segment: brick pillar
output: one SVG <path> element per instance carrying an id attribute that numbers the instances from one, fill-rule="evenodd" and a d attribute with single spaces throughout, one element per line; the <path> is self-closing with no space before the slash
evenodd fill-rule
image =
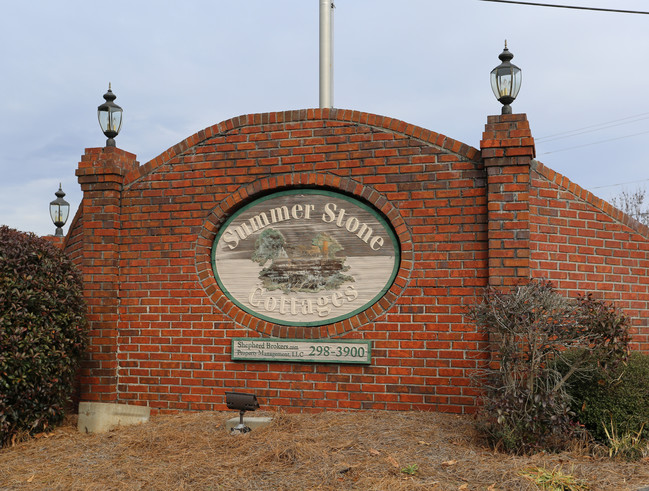
<path id="1" fill-rule="evenodd" d="M 88 306 L 88 316 L 90 332 L 89 355 L 82 365 L 80 379 L 82 401 L 117 402 L 117 338 L 119 314 L 119 241 L 121 196 L 125 174 L 138 167 L 136 156 L 114 147 L 86 149 L 76 173 L 83 192 L 81 224 L 83 229 L 82 236 L 81 270 L 83 277 L 84 293 Z"/>
<path id="2" fill-rule="evenodd" d="M 65 240 L 65 237 L 49 235 L 47 236 L 42 236 L 42 238 L 46 240 L 52 244 L 53 245 L 60 249 L 63 249 Z"/>
<path id="3" fill-rule="evenodd" d="M 510 286 L 528 278 L 530 274 L 529 261 L 530 254 L 529 243 L 530 230 L 529 223 L 529 204 L 530 164 L 535 155 L 534 142 L 525 113 L 489 116 L 481 142 L 481 152 L 487 175 L 488 231 L 489 253 L 489 285 L 495 287 Z"/>

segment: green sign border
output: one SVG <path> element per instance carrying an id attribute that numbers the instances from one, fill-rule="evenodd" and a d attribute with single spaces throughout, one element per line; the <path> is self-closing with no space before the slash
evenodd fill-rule
<path id="1" fill-rule="evenodd" d="M 273 193 L 259 198 L 238 209 L 220 228 L 213 242 L 211 256 L 212 271 L 220 288 L 233 303 L 246 312 L 260 319 L 279 325 L 312 327 L 335 323 L 352 317 L 362 312 L 382 298 L 392 285 L 399 269 L 401 260 L 399 242 L 395 233 L 387 220 L 375 209 L 356 199 L 344 194 L 330 191 L 311 188 L 299 188 Z M 392 272 L 389 279 L 377 295 L 360 307 L 350 312 L 334 318 L 321 321 L 299 322 L 288 321 L 264 315 L 244 305 L 231 295 L 219 277 L 216 267 L 216 247 L 222 235 L 233 221 L 243 212 L 256 205 L 279 196 L 291 195 L 293 194 L 314 194 L 330 196 L 347 201 L 371 213 L 384 228 L 390 237 L 394 247 L 395 259 Z"/>
<path id="2" fill-rule="evenodd" d="M 231 361 L 255 361 L 278 362 L 315 363 L 330 363 L 358 365 L 371 365 L 372 342 L 369 340 L 353 340 L 307 339 L 283 338 L 264 338 L 238 337 L 236 338 L 231 338 Z M 329 359 L 313 358 L 294 358 L 290 357 L 286 358 L 257 356 L 253 357 L 237 357 L 234 355 L 235 351 L 235 341 L 270 342 L 316 344 L 332 344 L 336 345 L 353 344 L 365 344 L 367 348 L 366 358 L 362 361 L 340 361 L 334 358 Z"/>

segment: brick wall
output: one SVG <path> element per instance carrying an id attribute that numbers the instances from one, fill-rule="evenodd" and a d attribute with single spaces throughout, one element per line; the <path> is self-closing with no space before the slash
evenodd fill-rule
<path id="1" fill-rule="evenodd" d="M 649 253 L 648 228 L 540 163 L 533 165 L 530 202 L 531 214 L 531 260 L 534 277 L 542 277 L 552 280 L 556 286 L 571 296 L 592 291 L 596 297 L 613 302 L 633 318 L 633 348 L 649 352 Z"/>
<path id="2" fill-rule="evenodd" d="M 77 172 L 84 194 L 82 209 L 72 226 L 65 248 L 82 267 L 89 304 L 93 342 L 82 375 L 83 400 L 145 404 L 159 411 L 224 409 L 224 392 L 233 389 L 255 392 L 265 406 L 306 411 L 329 409 L 410 409 L 473 412 L 477 395 L 469 376 L 487 357 L 489 343 L 463 315 L 486 285 L 504 286 L 547 274 L 569 292 L 593 284 L 602 266 L 586 271 L 582 284 L 560 276 L 572 263 L 588 263 L 586 250 L 580 257 L 566 256 L 555 235 L 562 232 L 554 214 L 585 213 L 601 248 L 614 251 L 602 261 L 619 277 L 602 280 L 640 316 L 647 312 L 645 284 L 640 277 L 627 291 L 627 276 L 639 272 L 646 259 L 646 238 L 610 209 L 587 211 L 598 205 L 534 160 L 534 144 L 525 115 L 493 116 L 487 122 L 480 151 L 441 135 L 394 119 L 352 111 L 323 109 L 249 115 L 219 123 L 190 137 L 141 167 L 133 155 L 118 149 L 87 149 Z M 352 196 L 379 211 L 393 228 L 401 249 L 401 262 L 394 283 L 378 302 L 352 317 L 333 324 L 313 327 L 278 325 L 240 310 L 220 289 L 212 271 L 210 256 L 214 239 L 226 219 L 244 205 L 268 193 L 296 188 L 319 188 Z M 362 339 L 372 341 L 372 363 L 368 365 L 256 362 L 232 362 L 230 348 L 232 337 L 261 337 Z M 629 272 L 619 273 L 613 259 L 619 256 Z M 588 246 L 577 236 L 570 239 L 576 248 Z M 646 347 L 646 333 L 634 339 Z"/>

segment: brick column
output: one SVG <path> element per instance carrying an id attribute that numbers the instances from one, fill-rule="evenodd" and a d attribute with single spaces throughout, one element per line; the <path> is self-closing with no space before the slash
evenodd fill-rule
<path id="1" fill-rule="evenodd" d="M 530 254 L 529 245 L 530 228 L 529 223 L 529 204 L 530 164 L 535 155 L 534 142 L 525 113 L 489 116 L 480 145 L 483 160 L 487 174 L 488 231 L 489 253 L 489 285 L 495 287 L 510 286 L 528 278 L 530 274 L 529 261 Z"/>
<path id="2" fill-rule="evenodd" d="M 50 235 L 46 236 L 42 236 L 42 238 L 46 240 L 52 244 L 53 245 L 60 249 L 63 249 L 65 240 L 65 237 L 56 236 Z"/>
<path id="3" fill-rule="evenodd" d="M 76 173 L 83 192 L 81 225 L 83 229 L 81 270 L 84 284 L 84 295 L 88 305 L 88 316 L 90 332 L 90 344 L 87 358 L 82 365 L 80 376 L 82 401 L 117 402 L 117 338 L 119 314 L 119 240 L 121 195 L 125 174 L 139 166 L 134 155 L 114 147 L 86 149 Z"/>

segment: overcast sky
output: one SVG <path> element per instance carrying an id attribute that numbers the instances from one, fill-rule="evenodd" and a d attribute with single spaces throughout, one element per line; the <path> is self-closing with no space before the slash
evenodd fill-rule
<path id="1" fill-rule="evenodd" d="M 0 85 L 2 117 L 0 121 L 0 224 L 43 235 L 54 233 L 47 209 L 61 181 L 73 215 L 82 197 L 74 172 L 85 148 L 104 146 L 105 139 L 98 126 L 96 112 L 110 81 L 125 118 L 116 146 L 136 154 L 141 165 L 201 129 L 241 114 L 318 107 L 318 28 L 319 0 L 114 0 L 106 3 L 93 0 L 33 0 L 4 2 L 0 19 L 1 63 Z M 489 73 L 496 65 L 505 40 L 523 74 L 522 90 L 512 106 L 515 113 L 526 113 L 537 145 L 537 160 L 605 199 L 640 185 L 649 188 L 649 159 L 646 148 L 649 137 L 649 15 L 611 13 L 483 2 L 478 0 L 336 0 L 334 19 L 334 107 L 386 115 L 435 131 L 478 148 L 487 115 L 501 113 L 489 86 Z M 647 0 L 545 0 L 549 3 L 633 10 L 649 10 Z"/>

